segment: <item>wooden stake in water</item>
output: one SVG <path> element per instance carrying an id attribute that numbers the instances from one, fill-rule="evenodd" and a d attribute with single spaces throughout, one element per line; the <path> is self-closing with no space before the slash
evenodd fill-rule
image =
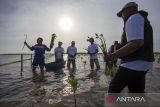
<path id="1" fill-rule="evenodd" d="M 23 72 L 23 54 L 21 54 L 21 72 Z"/>

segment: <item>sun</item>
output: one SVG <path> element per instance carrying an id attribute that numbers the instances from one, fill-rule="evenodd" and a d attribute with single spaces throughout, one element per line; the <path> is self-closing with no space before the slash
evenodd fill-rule
<path id="1" fill-rule="evenodd" d="M 68 16 L 64 16 L 60 18 L 59 23 L 60 28 L 65 31 L 70 31 L 73 27 L 73 22 L 72 18 L 71 18 Z"/>

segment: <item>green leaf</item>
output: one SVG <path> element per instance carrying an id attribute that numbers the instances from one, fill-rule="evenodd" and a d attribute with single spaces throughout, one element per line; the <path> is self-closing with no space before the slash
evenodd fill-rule
<path id="1" fill-rule="evenodd" d="M 78 80 L 73 78 L 72 79 L 68 79 L 67 82 L 71 85 L 72 89 L 73 93 L 74 91 L 74 94 L 77 89 Z"/>

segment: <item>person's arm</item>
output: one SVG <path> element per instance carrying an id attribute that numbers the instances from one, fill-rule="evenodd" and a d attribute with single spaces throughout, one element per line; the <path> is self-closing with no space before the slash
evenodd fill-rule
<path id="1" fill-rule="evenodd" d="M 76 50 L 74 57 L 76 57 L 77 53 L 77 47 Z"/>
<path id="2" fill-rule="evenodd" d="M 45 44 L 45 50 L 47 51 L 51 51 L 52 48 L 50 47 L 49 49 Z"/>
<path id="3" fill-rule="evenodd" d="M 131 41 L 121 48 L 113 53 L 106 55 L 105 56 L 105 60 L 113 60 L 115 58 L 119 58 L 130 54 L 134 52 L 140 48 L 144 45 L 144 40 L 134 40 L 132 41 Z"/>
<path id="4" fill-rule="evenodd" d="M 33 51 L 33 48 L 28 45 L 27 42 L 24 42 L 25 45 L 32 51 Z"/>
<path id="5" fill-rule="evenodd" d="M 67 53 L 69 56 L 69 51 L 68 53 L 69 48 L 68 46 L 66 54 Z"/>
<path id="6" fill-rule="evenodd" d="M 88 45 L 87 53 L 90 54 L 90 47 Z"/>
<path id="7" fill-rule="evenodd" d="M 54 49 L 55 61 L 57 58 L 55 57 L 57 57 L 56 53 L 57 54 L 56 48 Z"/>
<path id="8" fill-rule="evenodd" d="M 62 54 L 62 58 L 63 60 L 64 49 L 62 47 L 62 53 L 61 56 Z"/>

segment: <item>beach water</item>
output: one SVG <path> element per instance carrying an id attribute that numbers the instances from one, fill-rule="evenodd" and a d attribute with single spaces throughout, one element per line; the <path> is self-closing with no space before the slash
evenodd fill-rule
<path id="1" fill-rule="evenodd" d="M 69 77 L 70 79 L 70 74 L 67 67 L 59 71 L 55 72 L 45 72 L 44 75 L 39 72 L 39 69 L 37 69 L 37 75 L 33 75 L 32 73 L 30 60 L 26 60 L 28 61 L 24 61 L 23 67 L 23 72 L 21 72 L 21 63 L 15 63 L 7 65 L 0 66 L 0 107 L 74 107 L 74 103 L 73 94 L 71 91 L 71 87 L 67 81 Z M 108 86 L 111 79 L 110 77 L 104 74 L 104 66 L 103 57 L 99 56 L 101 68 L 99 71 L 95 71 L 91 74 L 89 63 L 89 59 L 87 55 L 77 55 L 76 63 L 77 67 L 76 72 L 73 74 L 78 81 L 78 85 L 76 95 L 77 103 L 77 107 L 104 107 L 105 105 L 104 97 L 108 89 Z M 147 73 L 146 82 L 146 93 L 157 93 L 157 96 L 160 92 L 160 83 L 159 85 L 160 77 L 160 64 L 155 62 L 152 70 Z M 4 55 L 0 55 L 0 64 L 8 63 L 16 60 L 20 60 L 20 56 L 16 55 L 10 55 L 6 56 Z M 54 62 L 54 56 L 47 56 L 46 62 Z M 160 100 L 158 95 L 157 97 L 149 97 L 153 100 Z M 124 89 L 123 92 L 128 92 L 127 89 Z M 29 58 L 31 56 L 25 56 L 25 58 Z M 86 64 L 83 62 L 86 61 Z M 65 58 L 66 60 L 66 55 Z"/>

